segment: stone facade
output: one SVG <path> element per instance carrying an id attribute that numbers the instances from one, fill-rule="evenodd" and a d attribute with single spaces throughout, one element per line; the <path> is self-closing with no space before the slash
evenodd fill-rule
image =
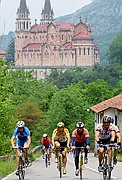
<path id="1" fill-rule="evenodd" d="M 91 27 L 87 22 L 82 22 L 81 20 L 77 23 L 66 23 L 56 22 L 53 17 L 54 15 L 53 11 L 51 8 L 50 0 L 45 0 L 44 10 L 42 9 L 40 24 L 37 24 L 37 22 L 35 19 L 35 24 L 31 26 L 31 20 L 29 17 L 29 10 L 26 4 L 26 0 L 21 0 L 19 9 L 18 7 L 16 22 L 15 50 L 15 69 L 23 67 L 27 70 L 34 69 L 37 73 L 37 79 L 46 77 L 43 72 L 49 73 L 50 69 L 57 68 L 67 68 L 76 66 L 87 67 L 93 67 L 96 63 L 100 63 L 100 55 L 99 48 L 93 43 L 93 39 Z"/>

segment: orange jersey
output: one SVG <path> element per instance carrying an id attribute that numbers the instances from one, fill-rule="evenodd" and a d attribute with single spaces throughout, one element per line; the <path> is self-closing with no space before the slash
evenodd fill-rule
<path id="1" fill-rule="evenodd" d="M 72 138 L 75 138 L 75 142 L 79 142 L 80 143 L 86 141 L 86 138 L 89 137 L 89 133 L 87 129 L 83 128 L 83 133 L 80 135 L 78 135 L 77 130 L 76 128 L 72 133 Z"/>

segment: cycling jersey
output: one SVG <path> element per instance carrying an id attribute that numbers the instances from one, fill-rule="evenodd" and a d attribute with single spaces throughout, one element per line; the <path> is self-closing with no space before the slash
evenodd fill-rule
<path id="1" fill-rule="evenodd" d="M 102 140 L 107 141 L 109 141 L 111 137 L 111 131 L 115 131 L 115 129 L 113 125 L 111 123 L 107 129 L 106 130 L 103 126 L 103 124 L 98 124 L 97 129 L 96 127 L 96 131 L 99 131 L 100 135 L 99 133 L 99 140 L 104 141 Z"/>
<path id="2" fill-rule="evenodd" d="M 89 133 L 87 129 L 83 128 L 83 131 L 81 135 L 78 134 L 77 129 L 75 129 L 72 133 L 72 138 L 76 139 L 75 140 L 75 142 L 81 143 L 86 141 L 86 138 L 89 137 Z"/>
<path id="3" fill-rule="evenodd" d="M 53 132 L 53 135 L 51 135 L 55 137 L 54 140 L 60 142 L 66 142 L 67 140 L 68 135 L 69 137 L 69 132 L 67 128 L 64 128 L 64 131 L 60 132 L 60 130 L 59 132 L 57 127 Z"/>
<path id="4" fill-rule="evenodd" d="M 12 136 L 15 136 L 17 141 L 16 143 L 19 147 L 23 147 L 25 142 L 28 142 L 28 136 L 30 136 L 30 132 L 27 127 L 23 127 L 23 132 L 21 132 L 20 133 L 19 128 L 16 128 Z"/>
<path id="5" fill-rule="evenodd" d="M 48 147 L 51 145 L 51 141 L 50 138 L 42 138 L 41 142 L 43 146 Z"/>

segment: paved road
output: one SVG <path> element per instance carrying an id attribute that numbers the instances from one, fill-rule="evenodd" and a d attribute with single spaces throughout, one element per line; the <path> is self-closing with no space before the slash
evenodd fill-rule
<path id="1" fill-rule="evenodd" d="M 41 180 L 39 179 L 48 180 L 52 180 L 50 179 L 56 180 L 60 179 L 59 177 L 59 173 L 54 162 L 54 158 L 52 158 L 51 166 L 47 168 L 45 167 L 44 160 L 40 157 L 34 162 L 33 162 L 32 166 L 26 169 L 26 175 L 25 180 Z M 97 158 L 93 156 L 94 155 L 90 153 L 89 156 L 89 163 L 86 165 L 85 165 L 83 173 L 84 180 L 102 180 L 102 176 L 97 170 Z M 65 175 L 63 175 L 64 180 L 75 180 L 80 179 L 74 175 L 74 173 L 75 169 L 72 155 L 69 154 L 68 157 L 67 174 Z M 122 168 L 122 163 L 118 163 L 114 169 L 112 173 L 112 179 L 122 180 L 122 172 L 121 174 Z M 1 179 L 3 180 L 17 180 L 18 178 L 15 174 L 15 173 L 12 174 L 4 178 Z"/>

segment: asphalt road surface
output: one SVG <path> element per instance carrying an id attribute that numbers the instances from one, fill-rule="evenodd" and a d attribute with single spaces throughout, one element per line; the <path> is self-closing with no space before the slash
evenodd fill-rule
<path id="1" fill-rule="evenodd" d="M 36 160 L 36 161 L 32 163 L 32 166 L 27 168 L 26 171 L 25 180 L 58 180 L 62 178 L 59 177 L 59 172 L 57 168 L 56 164 L 54 161 L 54 157 L 52 157 L 50 166 L 46 168 L 45 165 L 44 161 L 41 157 Z M 83 175 L 83 179 L 86 180 L 102 180 L 102 174 L 98 172 L 97 168 L 98 164 L 97 158 L 91 153 L 89 153 L 88 158 L 89 156 L 89 161 L 87 165 L 84 166 Z M 75 176 L 75 169 L 73 156 L 72 154 L 68 154 L 67 170 L 67 174 L 62 176 L 64 177 L 62 179 L 66 180 L 77 180 L 80 178 L 77 176 Z M 120 163 L 118 162 L 116 166 L 114 168 L 112 172 L 112 179 L 122 180 L 122 163 Z M 1 179 L 3 180 L 17 180 L 18 178 L 15 174 L 15 172 L 4 178 Z"/>

